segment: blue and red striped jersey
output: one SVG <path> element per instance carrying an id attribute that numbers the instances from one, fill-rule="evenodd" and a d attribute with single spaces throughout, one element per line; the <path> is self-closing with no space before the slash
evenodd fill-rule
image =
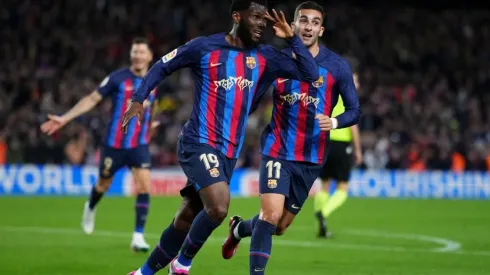
<path id="1" fill-rule="evenodd" d="M 139 146 L 148 144 L 150 139 L 149 134 L 152 104 L 156 96 L 156 90 L 152 90 L 148 98 L 144 101 L 145 110 L 143 123 L 138 124 L 136 120 L 132 120 L 129 125 L 127 134 L 123 134 L 121 127 L 121 118 L 127 108 L 134 90 L 138 88 L 142 81 L 142 77 L 136 76 L 129 68 L 125 68 L 113 72 L 102 81 L 97 90 L 103 97 L 110 97 L 112 104 L 111 119 L 107 127 L 104 139 L 104 145 L 114 148 L 121 149 L 135 148 Z"/>
<path id="2" fill-rule="evenodd" d="M 266 45 L 246 49 L 235 47 L 227 42 L 225 32 L 205 37 L 199 37 L 176 49 L 166 55 L 152 67 L 145 77 L 141 86 L 133 95 L 133 101 L 142 102 L 159 82 L 176 70 L 185 67 L 190 67 L 193 73 L 195 92 L 195 98 L 191 116 L 181 132 L 181 138 L 185 144 L 207 144 L 215 148 L 230 158 L 237 158 L 241 149 L 246 125 L 250 109 L 255 98 L 260 98 L 260 93 L 267 91 L 263 87 L 270 86 L 277 76 L 308 80 L 318 79 L 318 66 L 297 35 L 289 41 L 290 48 L 296 55 L 296 59 L 292 59 L 290 54 L 284 53 Z"/>
<path id="3" fill-rule="evenodd" d="M 319 53 L 315 59 L 319 67 L 319 78 L 313 82 L 303 82 L 296 80 L 284 78 L 279 78 L 274 81 L 273 110 L 271 121 L 262 134 L 261 139 L 262 155 L 293 161 L 307 162 L 320 164 L 326 160 L 326 155 L 329 138 L 329 132 L 321 131 L 315 115 L 320 114 L 331 116 L 333 108 L 336 104 L 340 95 L 345 105 L 345 112 L 337 117 L 338 123 L 337 128 L 344 128 L 356 124 L 360 116 L 359 102 L 353 81 L 352 72 L 346 60 L 322 46 Z"/>

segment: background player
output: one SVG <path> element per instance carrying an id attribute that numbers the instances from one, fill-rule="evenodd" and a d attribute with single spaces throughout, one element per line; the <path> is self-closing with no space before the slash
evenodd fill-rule
<path id="1" fill-rule="evenodd" d="M 112 101 L 112 117 L 107 128 L 101 152 L 99 168 L 99 179 L 92 189 L 89 199 L 85 204 L 82 220 L 82 229 L 86 234 L 90 234 L 94 231 L 95 221 L 95 207 L 110 186 L 114 175 L 120 168 L 127 166 L 131 168 L 137 189 L 137 195 L 135 208 L 136 212 L 136 221 L 131 246 L 134 251 L 147 251 L 149 247 L 144 238 L 143 234 L 149 207 L 150 168 L 151 160 L 148 145 L 150 139 L 149 131 L 152 126 L 151 119 L 151 106 L 155 100 L 155 91 L 152 92 L 143 106 L 141 123 L 131 122 L 129 126 L 129 132 L 125 137 L 121 130 L 121 118 L 128 105 L 133 91 L 141 84 L 142 78 L 147 72 L 153 57 L 147 40 L 143 38 L 135 38 L 132 43 L 130 54 L 131 66 L 117 71 L 113 72 L 103 80 L 98 88 L 90 94 L 81 99 L 72 109 L 60 116 L 48 115 L 49 120 L 41 125 L 41 130 L 50 136 L 69 122 L 92 109 L 105 97 L 110 97 Z"/>
<path id="2" fill-rule="evenodd" d="M 315 214 L 319 222 L 318 237 L 331 237 L 331 232 L 328 231 L 326 220 L 332 212 L 342 205 L 346 200 L 348 196 L 348 183 L 353 163 L 353 158 L 352 154 L 354 153 L 355 164 L 359 166 L 362 162 L 362 152 L 358 125 L 354 125 L 349 128 L 331 130 L 330 135 L 330 149 L 328 159 L 321 171 L 320 178 L 322 181 L 322 189 L 315 195 L 314 204 L 314 208 Z M 333 110 L 332 115 L 337 115 L 343 113 L 345 108 L 341 99 L 339 101 Z M 330 197 L 329 195 L 330 185 L 332 178 L 337 183 L 335 193 Z M 355 87 L 359 89 L 359 77 L 357 71 L 354 71 L 353 76 Z"/>
<path id="3" fill-rule="evenodd" d="M 181 191 L 184 198 L 183 203 L 173 222 L 163 233 L 159 244 L 147 261 L 135 274 L 153 274 L 165 266 L 171 261 L 168 274 L 188 274 L 193 259 L 215 228 L 219 226 L 227 215 L 230 197 L 228 185 L 243 142 L 245 127 L 253 101 L 261 95 L 277 76 L 314 81 L 318 78 L 318 68 L 314 59 L 290 27 L 283 14 L 279 16 L 274 10 L 274 19 L 267 12 L 266 1 L 254 1 L 234 0 L 231 7 L 233 26 L 231 32 L 196 38 L 166 55 L 151 68 L 140 87 L 133 96 L 133 101 L 123 120 L 125 127 L 133 116 L 141 116 L 142 102 L 153 87 L 172 72 L 183 67 L 192 67 L 194 74 L 196 98 L 190 119 L 185 125 L 179 138 L 178 155 L 180 164 L 189 180 L 189 185 Z M 287 40 L 295 54 L 295 59 L 268 46 L 258 44 L 266 25 L 267 18 L 275 22 L 273 28 L 277 36 Z M 181 249 L 179 256 L 172 260 Z"/>
<path id="4" fill-rule="evenodd" d="M 329 129 L 348 127 L 358 122 L 360 114 L 359 104 L 352 78 L 352 73 L 346 61 L 336 54 L 318 44 L 318 39 L 323 33 L 324 10 L 319 4 L 309 1 L 301 4 L 296 8 L 294 21 L 291 26 L 314 57 L 319 67 L 319 79 L 313 82 L 302 82 L 291 79 L 280 78 L 275 81 L 273 99 L 274 104 L 271 122 L 265 129 L 261 137 L 262 156 L 259 179 L 261 199 L 261 213 L 250 220 L 242 222 L 240 217 L 234 216 L 230 222 L 230 234 L 223 245 L 222 252 L 225 259 L 231 258 L 234 254 L 241 238 L 252 236 L 250 251 L 250 274 L 264 274 L 272 245 L 272 234 L 282 235 L 298 213 L 303 205 L 314 182 L 318 176 L 325 160 L 329 146 Z M 340 94 L 346 103 L 345 112 L 334 118 L 329 118 Z"/>

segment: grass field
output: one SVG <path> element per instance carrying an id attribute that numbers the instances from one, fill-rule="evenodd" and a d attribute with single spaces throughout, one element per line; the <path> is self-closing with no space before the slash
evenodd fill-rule
<path id="1" fill-rule="evenodd" d="M 312 200 L 307 204 L 285 236 L 275 238 L 267 274 L 285 275 L 312 274 L 475 274 L 490 274 L 490 203 L 482 201 L 350 199 L 346 205 L 333 215 L 329 221 L 335 235 L 333 240 L 319 240 L 315 238 L 316 228 L 312 213 Z M 48 274 L 52 275 L 71 274 L 124 274 L 140 266 L 146 259 L 146 254 L 134 254 L 128 249 L 134 220 L 133 200 L 128 198 L 104 198 L 98 209 L 95 235 L 87 236 L 82 233 L 79 225 L 84 198 L 23 198 L 1 197 L 0 202 L 0 274 Z M 220 246 L 226 234 L 226 225 L 216 231 L 195 260 L 191 274 L 203 275 L 248 274 L 248 242 L 244 242 L 234 259 L 227 261 L 221 259 Z M 168 225 L 179 203 L 179 198 L 161 198 L 153 198 L 147 228 L 147 240 L 153 244 L 158 240 L 161 230 Z M 230 214 L 238 213 L 245 217 L 251 217 L 258 209 L 258 199 L 233 199 Z M 168 274 L 167 268 L 158 274 Z"/>

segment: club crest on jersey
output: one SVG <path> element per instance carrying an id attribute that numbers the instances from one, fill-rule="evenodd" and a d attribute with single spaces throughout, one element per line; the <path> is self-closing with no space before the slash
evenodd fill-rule
<path id="1" fill-rule="evenodd" d="M 323 86 L 324 82 L 324 80 L 323 76 L 320 76 L 318 80 L 312 83 L 312 86 L 316 88 L 321 88 L 319 87 Z"/>
<path id="2" fill-rule="evenodd" d="M 277 187 L 277 180 L 275 179 L 269 179 L 267 184 L 268 188 L 273 189 Z"/>
<path id="3" fill-rule="evenodd" d="M 210 176 L 215 178 L 219 176 L 220 174 L 218 169 L 217 168 L 213 168 L 209 170 Z"/>
<path id="4" fill-rule="evenodd" d="M 246 57 L 246 64 L 249 69 L 254 69 L 256 66 L 256 62 L 255 57 Z"/>
<path id="5" fill-rule="evenodd" d="M 177 48 L 175 49 L 166 55 L 162 57 L 162 62 L 165 63 L 169 61 L 175 57 L 177 53 L 178 49 Z"/>

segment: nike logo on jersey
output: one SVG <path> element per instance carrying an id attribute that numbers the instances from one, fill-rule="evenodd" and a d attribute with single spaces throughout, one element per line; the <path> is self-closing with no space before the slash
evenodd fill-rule
<path id="1" fill-rule="evenodd" d="M 210 63 L 210 66 L 211 68 L 216 67 L 222 64 L 223 63 Z"/>
<path id="2" fill-rule="evenodd" d="M 300 209 L 300 207 L 294 204 L 293 204 L 290 206 L 294 209 Z"/>
<path id="3" fill-rule="evenodd" d="M 278 79 L 277 82 L 278 84 L 283 83 L 289 80 L 290 79 Z"/>

